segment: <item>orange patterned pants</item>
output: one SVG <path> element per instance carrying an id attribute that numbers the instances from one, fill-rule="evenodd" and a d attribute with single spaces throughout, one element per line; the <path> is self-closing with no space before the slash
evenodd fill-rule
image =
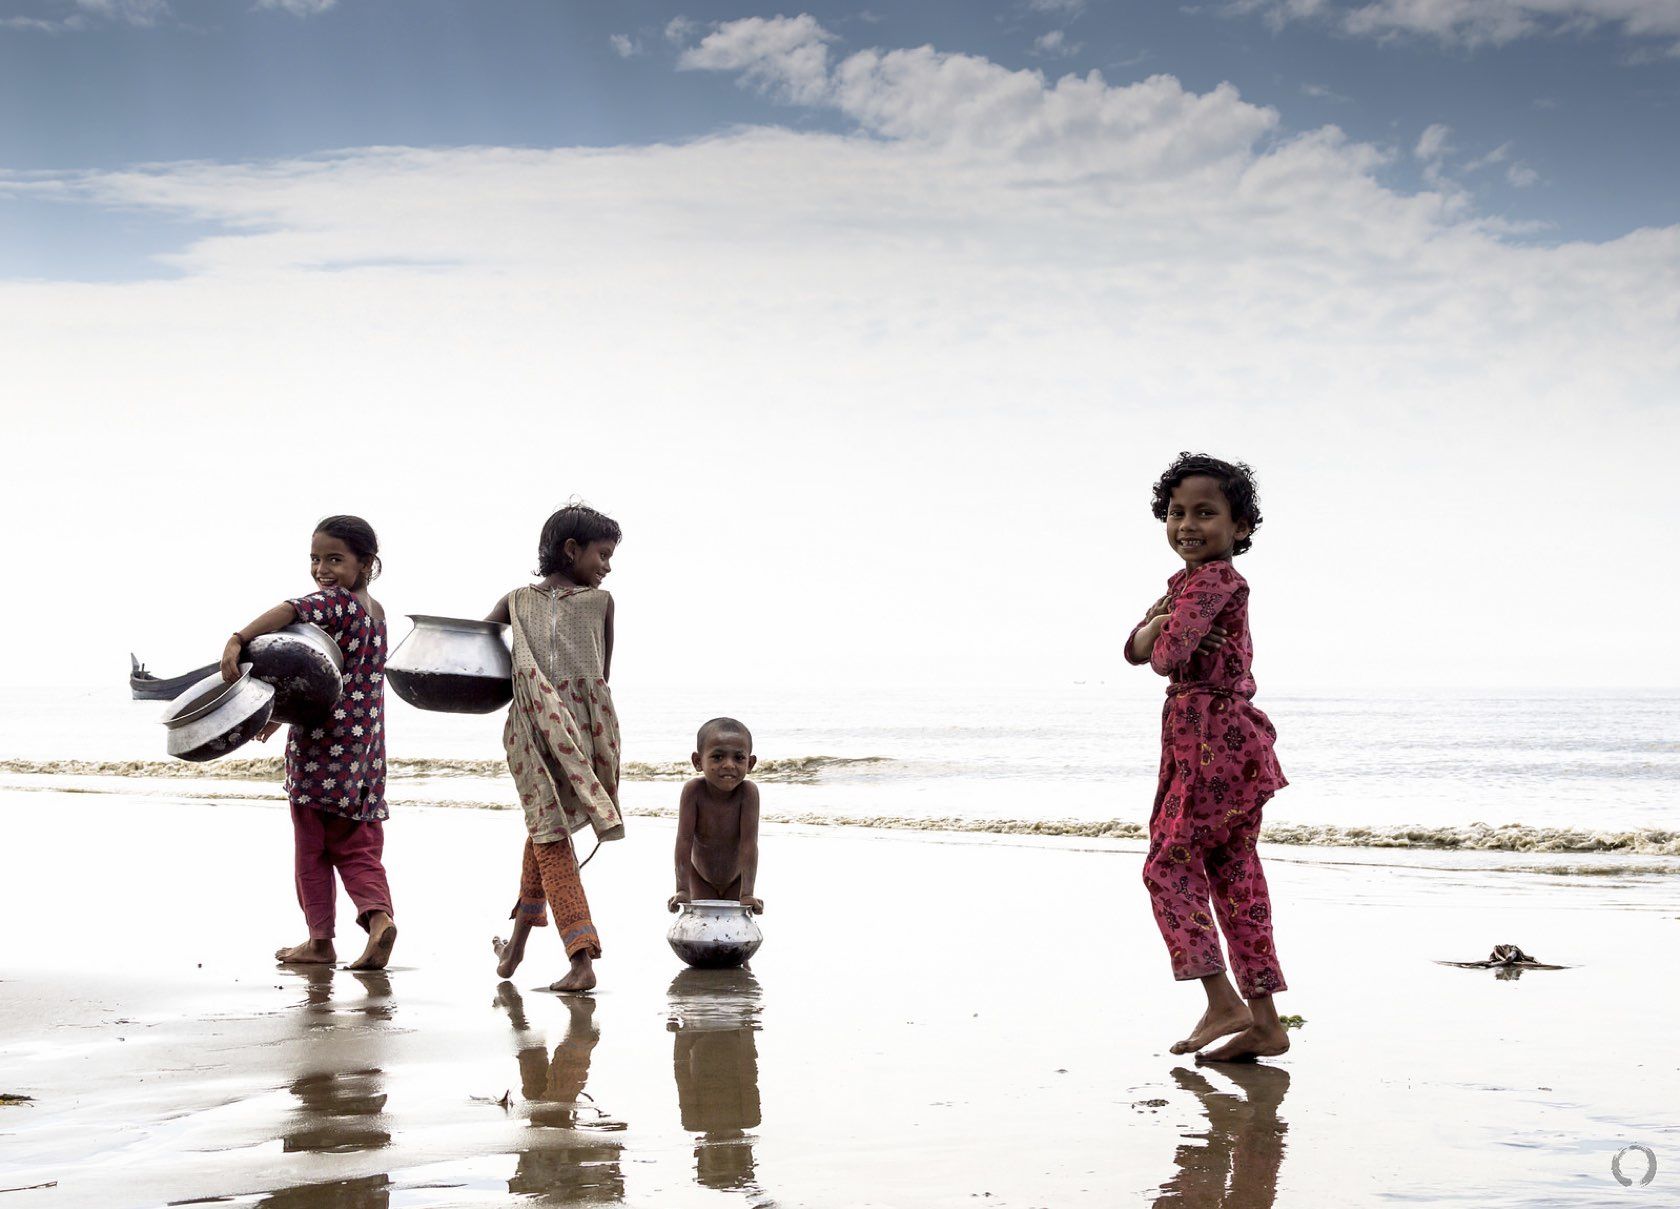
<path id="1" fill-rule="evenodd" d="M 510 918 L 526 922 L 528 926 L 546 926 L 551 908 L 568 957 L 586 949 L 593 959 L 601 956 L 600 941 L 589 910 L 574 849 L 569 839 L 537 844 L 528 838 L 525 842 L 519 898 Z"/>

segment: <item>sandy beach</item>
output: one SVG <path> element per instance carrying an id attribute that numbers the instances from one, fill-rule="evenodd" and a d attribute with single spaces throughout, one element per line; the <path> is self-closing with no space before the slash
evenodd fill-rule
<path id="1" fill-rule="evenodd" d="M 664 942 L 671 823 L 641 818 L 584 873 L 606 946 L 600 991 L 584 1000 L 534 990 L 562 972 L 557 942 L 540 932 L 511 984 L 495 977 L 487 940 L 506 926 L 522 834 L 516 813 L 408 808 L 390 823 L 388 856 L 403 939 L 387 974 L 275 968 L 271 951 L 302 936 L 289 878 L 289 820 L 274 805 L 10 790 L 0 798 L 5 833 L 32 837 L 0 853 L 5 939 L 0 989 L 0 1092 L 30 1099 L 0 1108 L 0 1205 L 144 1206 L 197 1202 L 273 1206 L 441 1206 L 509 1203 L 804 1206 L 1351 1205 L 1402 1203 L 1502 1205 L 1670 1204 L 1680 1183 L 1680 1064 L 1669 1042 L 1677 879 L 1385 865 L 1381 853 L 1275 850 L 1267 854 L 1289 992 L 1279 1009 L 1306 1017 L 1288 1057 L 1259 1068 L 1197 1068 L 1166 1051 L 1200 1010 L 1196 987 L 1171 983 L 1140 883 L 1138 843 L 771 825 L 763 838 L 764 947 L 749 974 L 686 973 Z M 1481 956 L 1504 941 L 1571 969 L 1506 978 L 1432 963 Z M 1652 1149 L 1659 1169 L 1648 1187 L 1618 1185 L 1611 1159 L 1635 1143 Z M 340 955 L 359 947 L 345 904 Z M 1647 1162 L 1632 1151 L 1621 1165 L 1637 1181 Z"/>

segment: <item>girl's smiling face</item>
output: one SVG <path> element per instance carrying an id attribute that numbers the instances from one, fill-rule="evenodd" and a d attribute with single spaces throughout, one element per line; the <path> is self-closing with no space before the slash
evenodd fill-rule
<path id="1" fill-rule="evenodd" d="M 353 591 L 360 587 L 368 565 L 357 557 L 347 544 L 339 538 L 320 532 L 315 532 L 312 537 L 310 559 L 311 576 L 320 588 L 340 587 L 346 590 Z"/>
<path id="2" fill-rule="evenodd" d="M 1251 533 L 1250 527 L 1236 522 L 1219 481 L 1211 475 L 1191 475 L 1172 490 L 1165 524 L 1168 542 L 1191 570 L 1206 563 L 1232 557 L 1236 542 Z"/>
<path id="3" fill-rule="evenodd" d="M 575 584 L 586 587 L 598 587 L 611 570 L 611 560 L 616 548 L 616 541 L 602 540 L 580 543 L 573 539 L 567 539 L 565 550 L 572 560 L 565 573 Z"/>

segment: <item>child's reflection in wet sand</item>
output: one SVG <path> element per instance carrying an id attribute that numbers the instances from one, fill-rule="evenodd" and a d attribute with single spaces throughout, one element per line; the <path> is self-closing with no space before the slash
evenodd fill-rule
<path id="1" fill-rule="evenodd" d="M 1163 1186 L 1155 1204 L 1180 1204 L 1198 1209 L 1271 1209 L 1275 1201 L 1278 1176 L 1285 1149 L 1286 1124 L 1277 1114 L 1290 1082 L 1289 1073 L 1279 1067 L 1257 1064 L 1220 1064 L 1217 1074 L 1238 1085 L 1243 1097 L 1219 1090 L 1201 1072 L 1181 1067 L 1171 1073 L 1180 1086 L 1198 1096 L 1209 1124 L 1205 1145 L 1180 1145 L 1175 1156 L 1176 1172 Z"/>
<path id="2" fill-rule="evenodd" d="M 621 1202 L 625 1191 L 621 1164 L 622 1142 L 588 1137 L 589 1131 L 620 1131 L 626 1127 L 595 1106 L 585 1089 L 594 1050 L 600 1038 L 594 1018 L 595 1000 L 581 995 L 560 996 L 569 1014 L 566 1034 L 550 1055 L 542 1038 L 532 1036 L 521 995 L 510 981 L 499 986 L 496 1003 L 506 1010 L 519 1043 L 517 1057 L 524 1110 L 532 1127 L 555 1131 L 519 1154 L 517 1169 L 508 1183 L 509 1192 L 535 1198 L 536 1203 L 569 1204 L 612 1204 Z"/>
<path id="3" fill-rule="evenodd" d="M 683 971 L 673 981 L 668 992 L 670 1018 L 667 1026 L 674 1034 L 673 1062 L 683 1129 L 700 1134 L 695 1149 L 697 1183 L 713 1189 L 757 1191 L 753 1137 L 746 1132 L 761 1125 L 756 1039 L 762 996 L 757 980 L 746 970 L 690 970 Z"/>
<path id="4" fill-rule="evenodd" d="M 383 1116 L 388 1097 L 383 1089 L 384 1073 L 378 1066 L 364 1065 L 378 1053 L 366 1029 L 356 1026 L 390 1021 L 393 1009 L 390 978 L 383 972 L 343 972 L 325 964 L 296 969 L 303 982 L 302 1025 L 306 1031 L 326 1030 L 308 1041 L 305 1066 L 287 1087 L 298 1101 L 280 1139 L 284 1153 L 345 1154 L 379 1149 L 389 1145 L 392 1138 Z M 262 1209 L 386 1209 L 391 1183 L 386 1173 L 356 1179 L 304 1185 L 273 1191 L 259 1203 Z M 343 1069 L 351 1063 L 334 1061 L 337 1056 L 356 1059 L 358 1069 Z M 342 997 L 335 999 L 335 974 Z M 365 994 L 354 997 L 355 983 Z"/>

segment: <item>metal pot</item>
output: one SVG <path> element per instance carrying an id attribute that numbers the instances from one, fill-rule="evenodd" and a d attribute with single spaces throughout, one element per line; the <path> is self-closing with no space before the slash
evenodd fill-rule
<path id="1" fill-rule="evenodd" d="M 762 944 L 763 937 L 749 907 L 733 900 L 694 900 L 681 906 L 680 913 L 669 929 L 667 939 L 674 952 L 688 965 L 700 968 L 738 967 L 750 959 Z"/>
<path id="2" fill-rule="evenodd" d="M 243 655 L 250 663 L 254 677 L 271 685 L 275 691 L 272 720 L 290 724 L 304 724 L 324 720 L 343 693 L 343 656 L 336 642 L 320 627 L 301 621 L 275 632 L 258 636 L 245 644 Z"/>
<path id="3" fill-rule="evenodd" d="M 275 689 L 252 675 L 250 663 L 241 664 L 241 677 L 232 683 L 224 681 L 219 670 L 196 683 L 168 706 L 160 719 L 168 729 L 166 747 L 169 754 L 187 761 L 202 762 L 227 754 L 246 742 L 270 721 L 274 705 Z"/>
<path id="4" fill-rule="evenodd" d="M 429 615 L 409 615 L 415 627 L 386 661 L 385 676 L 399 697 L 419 709 L 459 713 L 488 713 L 506 706 L 512 699 L 512 662 L 508 639 L 509 627 L 498 623 Z"/>

